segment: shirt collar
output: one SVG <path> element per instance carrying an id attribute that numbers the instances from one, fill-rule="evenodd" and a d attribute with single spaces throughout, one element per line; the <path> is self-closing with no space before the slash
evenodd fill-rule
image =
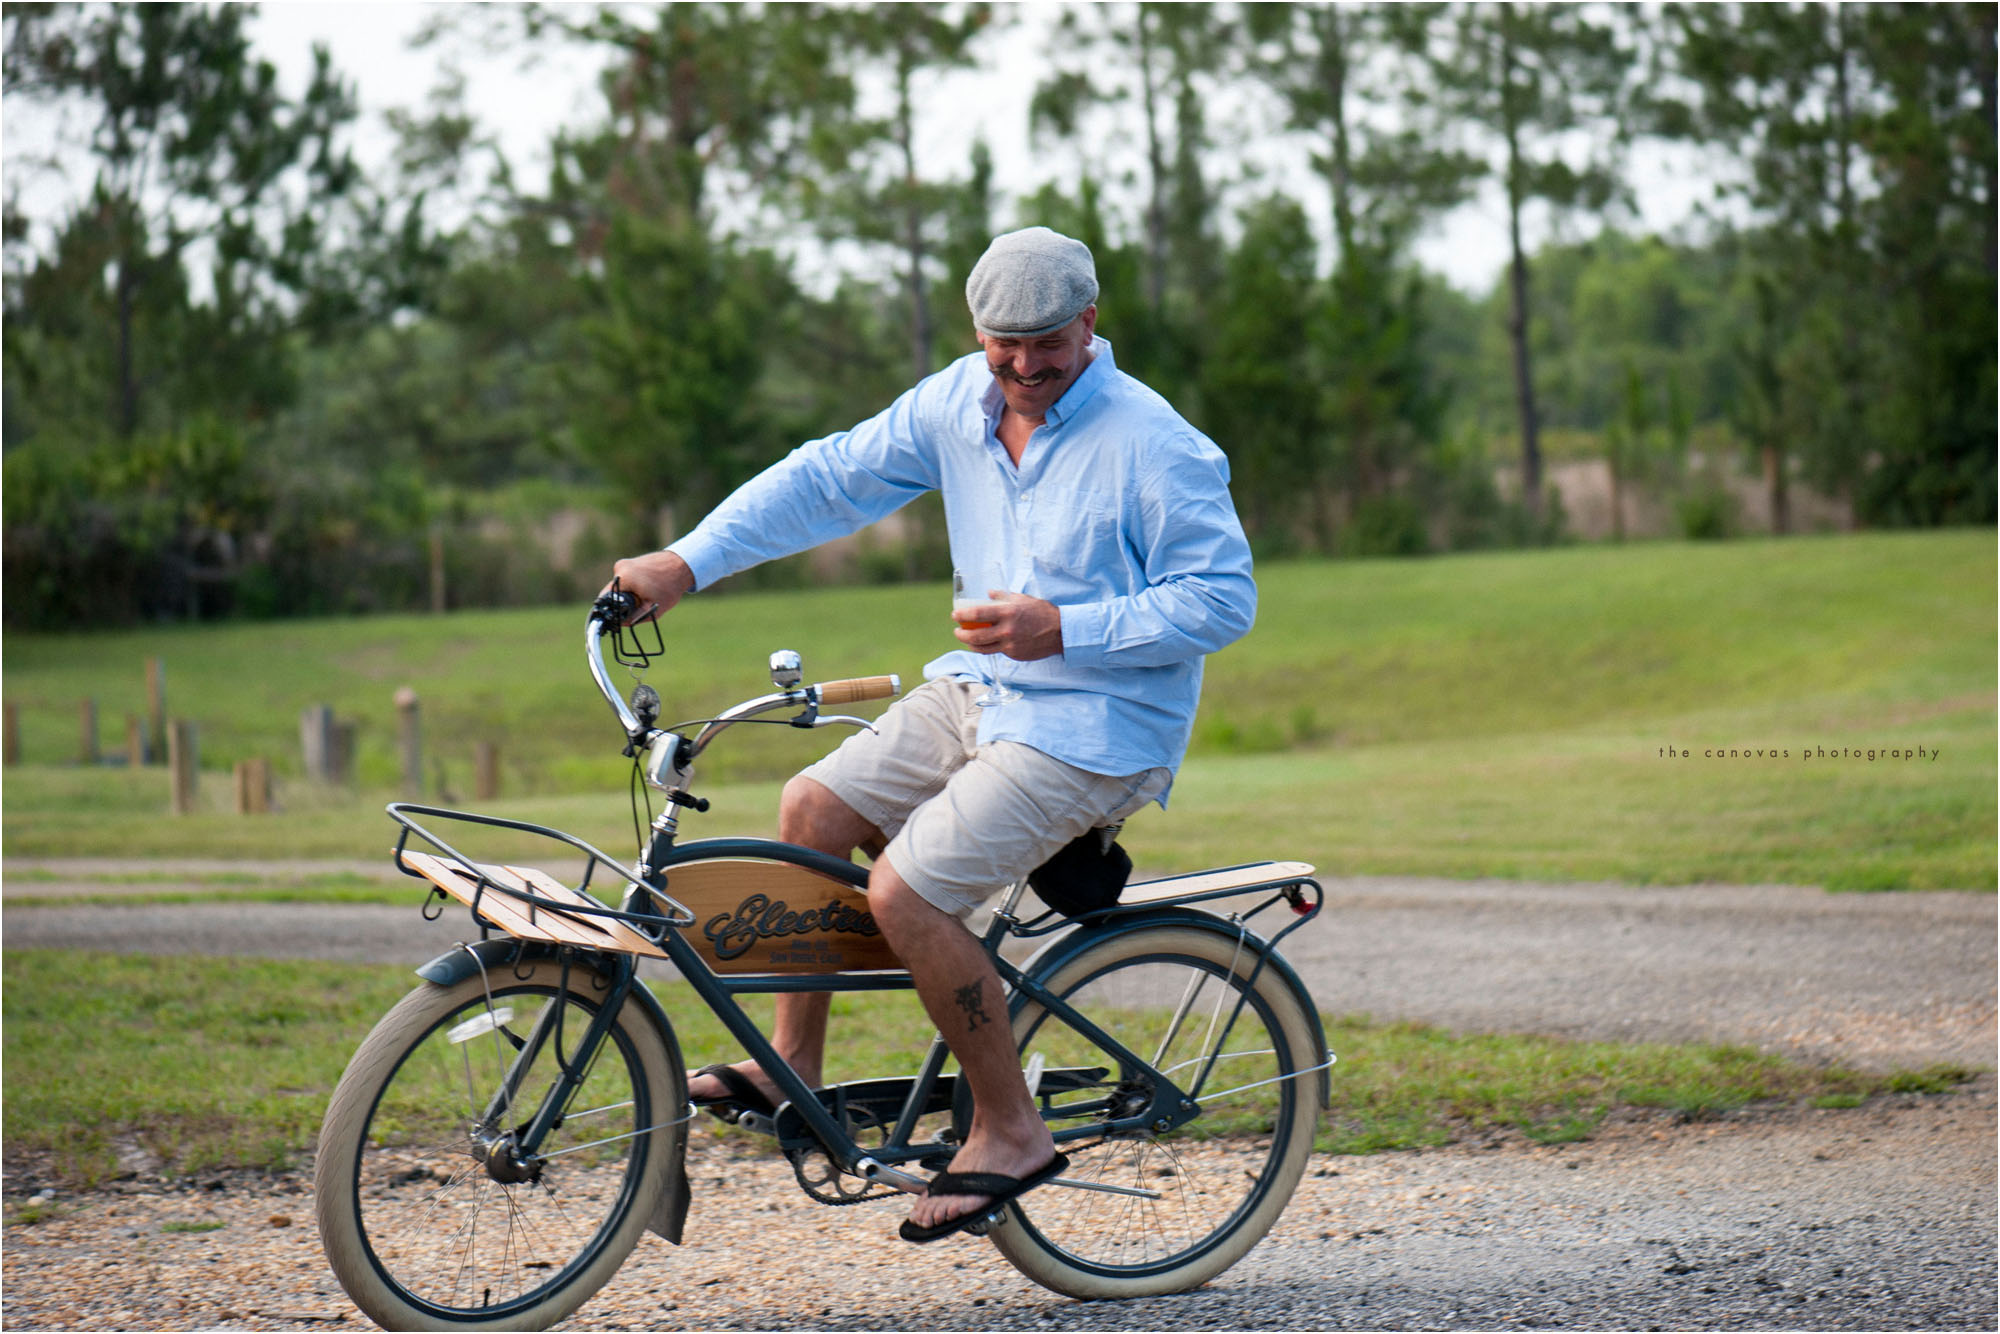
<path id="1" fill-rule="evenodd" d="M 1111 346 L 1107 339 L 1093 335 L 1089 348 L 1093 359 L 1067 391 L 1051 407 L 1046 415 L 1054 426 L 1062 426 L 1083 407 L 1116 369 Z"/>

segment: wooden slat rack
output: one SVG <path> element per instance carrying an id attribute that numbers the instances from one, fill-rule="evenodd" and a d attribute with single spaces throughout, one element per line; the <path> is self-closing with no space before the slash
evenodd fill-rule
<path id="1" fill-rule="evenodd" d="M 536 896 L 538 902 L 530 902 L 483 886 L 461 863 L 432 854 L 404 851 L 400 858 L 407 867 L 470 908 L 497 929 L 520 938 L 601 951 L 628 953 L 653 958 L 667 958 L 663 950 L 625 922 L 599 915 L 603 905 L 537 869 L 493 864 L 472 864 L 493 885 Z M 566 906 L 586 911 L 565 911 Z"/>

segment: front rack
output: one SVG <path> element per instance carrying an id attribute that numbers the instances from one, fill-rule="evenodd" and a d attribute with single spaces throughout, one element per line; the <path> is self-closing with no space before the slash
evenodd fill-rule
<path id="1" fill-rule="evenodd" d="M 395 866 L 407 875 L 428 881 L 436 891 L 464 901 L 482 925 L 514 936 L 613 951 L 659 955 L 658 945 L 666 930 L 692 926 L 697 918 L 691 909 L 645 882 L 601 850 L 565 832 L 536 824 L 469 812 L 398 802 L 385 808 L 402 829 L 394 849 Z M 573 889 L 532 868 L 476 863 L 419 822 L 417 815 L 510 830 L 554 840 L 586 855 L 582 882 Z M 599 864 L 609 868 L 622 881 L 641 890 L 658 911 L 641 913 L 610 907 L 590 893 L 591 880 Z M 439 851 L 442 857 L 409 849 L 412 833 Z"/>

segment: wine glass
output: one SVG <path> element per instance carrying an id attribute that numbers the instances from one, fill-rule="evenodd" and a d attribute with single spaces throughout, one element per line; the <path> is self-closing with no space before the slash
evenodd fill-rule
<path id="1" fill-rule="evenodd" d="M 992 598 L 985 593 L 986 589 L 999 586 L 997 571 L 979 571 L 983 577 L 975 582 L 958 570 L 953 570 L 953 611 L 958 611 L 992 605 Z M 1020 692 L 1001 684 L 986 663 L 992 655 L 981 654 L 981 677 L 988 687 L 987 693 L 974 701 L 980 707 L 998 706 L 1021 698 Z M 992 621 L 956 621 L 965 629 L 982 629 L 990 626 Z"/>

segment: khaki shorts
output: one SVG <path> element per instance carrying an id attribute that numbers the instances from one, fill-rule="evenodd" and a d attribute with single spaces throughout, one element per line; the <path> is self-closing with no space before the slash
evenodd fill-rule
<path id="1" fill-rule="evenodd" d="M 801 774 L 824 785 L 889 840 L 884 854 L 904 880 L 929 903 L 962 919 L 1001 890 L 1025 877 L 1072 840 L 1094 828 L 1118 823 L 1164 792 L 1172 775 L 1163 767 L 1124 776 L 1093 775 L 1018 742 L 976 743 L 980 709 L 972 701 L 987 688 L 982 682 L 937 679 L 920 686 L 882 716 L 873 732 L 859 732 Z"/>

